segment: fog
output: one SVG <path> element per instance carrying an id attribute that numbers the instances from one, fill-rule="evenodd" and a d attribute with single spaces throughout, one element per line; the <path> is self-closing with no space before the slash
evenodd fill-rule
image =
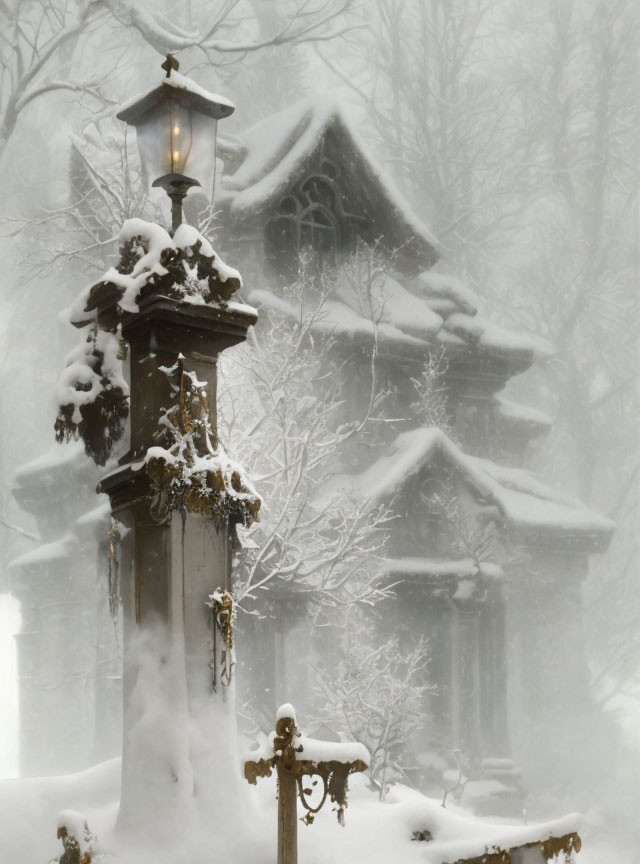
<path id="1" fill-rule="evenodd" d="M 170 224 L 169 199 L 141 172 L 134 130 L 115 118 L 119 106 L 160 82 L 167 52 L 179 59 L 179 72 L 236 104 L 234 114 L 219 121 L 213 202 L 203 188 L 186 196 L 185 216 L 244 279 L 234 300 L 259 312 L 245 343 L 228 348 L 218 364 L 217 419 L 210 434 L 242 468 L 243 489 L 261 497 L 260 521 L 233 529 L 231 585 L 237 608 L 233 671 L 240 739 L 245 743 L 270 733 L 279 704 L 292 701 L 308 732 L 333 740 L 358 740 L 373 754 L 367 778 L 381 800 L 405 786 L 470 813 L 520 824 L 584 813 L 582 861 L 636 862 L 640 723 L 638 377 L 640 12 L 633 0 L 326 0 L 182 0 L 9 1 L 1 7 L 0 139 L 4 202 L 0 233 L 3 278 L 0 304 L 0 778 L 62 776 L 119 757 L 122 745 L 123 590 L 122 525 L 110 519 L 109 499 L 95 487 L 127 452 L 127 437 L 99 442 L 110 452 L 96 464 L 82 441 L 55 442 L 54 424 L 66 403 L 61 374 L 89 331 L 70 327 L 79 294 L 119 261 L 125 219 Z M 62 432 L 78 433 L 70 412 Z"/>

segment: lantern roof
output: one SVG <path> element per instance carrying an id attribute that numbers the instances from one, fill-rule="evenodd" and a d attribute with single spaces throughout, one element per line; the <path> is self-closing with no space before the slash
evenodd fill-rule
<path id="1" fill-rule="evenodd" d="M 163 103 L 173 102 L 194 109 L 202 114 L 217 119 L 225 118 L 234 112 L 235 106 L 231 101 L 220 95 L 209 92 L 194 81 L 178 72 L 176 58 L 171 58 L 173 62 L 162 64 L 168 73 L 160 85 L 145 93 L 138 95 L 123 105 L 117 113 L 117 118 L 135 126 L 139 125 L 153 108 Z"/>

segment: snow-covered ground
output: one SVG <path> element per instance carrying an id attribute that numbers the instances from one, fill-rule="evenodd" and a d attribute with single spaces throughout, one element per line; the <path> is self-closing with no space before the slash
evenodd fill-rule
<path id="1" fill-rule="evenodd" d="M 255 788 L 246 784 L 237 803 L 235 821 L 217 822 L 213 812 L 207 836 L 176 837 L 175 848 L 121 849 L 113 836 L 120 782 L 120 761 L 115 759 L 80 773 L 63 777 L 0 781 L 0 861 L 14 864 L 43 864 L 61 853 L 61 844 L 56 838 L 59 811 L 74 810 L 85 815 L 92 833 L 98 837 L 94 861 L 117 864 L 194 864 L 214 860 L 233 860 L 235 864 L 264 864 L 276 858 L 276 786 L 274 778 L 260 780 Z M 341 827 L 327 804 L 312 826 L 299 825 L 299 858 L 309 864 L 327 864 L 342 861 L 354 864 L 384 864 L 401 861 L 405 864 L 439 864 L 479 855 L 496 844 L 505 848 L 580 830 L 580 818 L 574 814 L 544 825 L 518 826 L 471 818 L 453 803 L 442 809 L 441 803 L 400 785 L 393 788 L 383 804 L 367 785 L 366 776 L 352 777 L 345 828 Z M 599 859 L 587 848 L 579 857 L 580 864 L 594 864 Z M 413 840 L 414 832 L 430 832 L 432 841 Z"/>

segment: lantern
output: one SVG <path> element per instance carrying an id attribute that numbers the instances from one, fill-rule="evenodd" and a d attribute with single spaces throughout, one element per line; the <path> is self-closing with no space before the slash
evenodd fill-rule
<path id="1" fill-rule="evenodd" d="M 217 120 L 233 113 L 235 105 L 223 97 L 209 93 L 192 80 L 178 73 L 179 63 L 171 54 L 161 66 L 166 72 L 166 77 L 159 86 L 124 106 L 116 116 L 135 128 L 143 175 L 147 184 L 163 187 L 172 200 L 172 227 L 174 231 L 182 221 L 182 201 L 191 186 L 202 186 L 205 193 L 212 201 L 215 171 Z"/>

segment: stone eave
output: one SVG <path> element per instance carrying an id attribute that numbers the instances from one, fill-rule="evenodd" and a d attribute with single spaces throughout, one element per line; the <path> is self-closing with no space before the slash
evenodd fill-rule
<path id="1" fill-rule="evenodd" d="M 111 504 L 111 508 L 114 513 L 131 506 L 134 502 L 146 500 L 153 496 L 152 482 L 144 469 L 144 462 L 139 460 L 121 465 L 102 477 L 95 491 L 108 494 Z"/>
<path id="2" fill-rule="evenodd" d="M 494 401 L 496 419 L 500 425 L 509 430 L 509 434 L 529 439 L 548 434 L 553 425 L 551 418 L 539 410 L 512 401 L 497 394 Z"/>
<path id="3" fill-rule="evenodd" d="M 449 561 L 425 558 L 406 557 L 394 559 L 382 559 L 381 564 L 384 573 L 382 584 L 396 592 L 402 592 L 402 586 L 411 589 L 426 588 L 433 599 L 450 604 L 481 605 L 496 598 L 503 575 L 501 566 L 488 562 L 481 562 L 478 567 L 471 559 L 453 560 Z"/>
<path id="4" fill-rule="evenodd" d="M 21 574 L 27 571 L 45 570 L 51 567 L 53 562 L 57 560 L 66 560 L 72 552 L 77 552 L 79 545 L 79 541 L 76 535 L 71 532 L 58 540 L 43 543 L 12 560 L 8 565 L 8 569 L 15 572 L 19 570 Z"/>
<path id="5" fill-rule="evenodd" d="M 602 554 L 608 549 L 615 528 L 600 528 L 592 527 L 584 531 L 568 530 L 562 526 L 524 526 L 505 520 L 505 525 L 507 532 L 507 537 L 511 545 L 534 552 L 542 547 L 558 551 L 579 554 Z"/>
<path id="6" fill-rule="evenodd" d="M 442 330 L 423 339 L 384 323 L 378 324 L 376 331 L 343 327 L 324 321 L 320 317 L 309 328 L 318 336 L 325 336 L 333 341 L 333 349 L 343 353 L 355 351 L 370 352 L 375 344 L 378 357 L 412 367 L 412 375 L 417 364 L 421 365 L 427 360 L 430 352 L 445 350 L 447 362 L 447 380 L 468 381 L 475 390 L 480 379 L 488 382 L 487 392 L 494 393 L 502 389 L 510 378 L 525 371 L 532 365 L 534 357 L 533 349 L 528 348 L 502 350 L 476 342 L 466 342 L 460 337 Z M 299 315 L 297 309 L 265 289 L 255 289 L 247 295 L 252 304 L 298 320 Z M 368 325 L 366 319 L 362 318 L 363 325 Z M 354 311 L 345 305 L 348 312 Z"/>
<path id="7" fill-rule="evenodd" d="M 118 306 L 121 295 L 120 289 L 111 282 L 99 283 L 92 299 L 92 310 L 96 310 L 99 323 L 102 328 L 114 332 L 121 323 L 123 336 L 128 339 L 132 333 L 152 327 L 166 330 L 170 341 L 175 341 L 175 328 L 187 335 L 189 340 L 195 343 L 199 340 L 207 344 L 215 337 L 219 351 L 245 340 L 248 328 L 257 322 L 257 312 L 249 307 L 232 301 L 227 304 L 195 304 L 167 297 L 159 293 L 151 293 L 139 301 L 137 312 L 124 311 Z M 176 352 L 182 349 L 176 344 Z"/>
<path id="8" fill-rule="evenodd" d="M 446 560 L 426 557 L 406 556 L 398 558 L 387 558 L 382 560 L 382 567 L 385 573 L 392 575 L 401 575 L 406 578 L 410 577 L 433 579 L 446 578 L 469 579 L 483 576 L 492 579 L 499 579 L 502 575 L 502 568 L 497 564 L 482 561 L 478 566 L 471 558 Z"/>

